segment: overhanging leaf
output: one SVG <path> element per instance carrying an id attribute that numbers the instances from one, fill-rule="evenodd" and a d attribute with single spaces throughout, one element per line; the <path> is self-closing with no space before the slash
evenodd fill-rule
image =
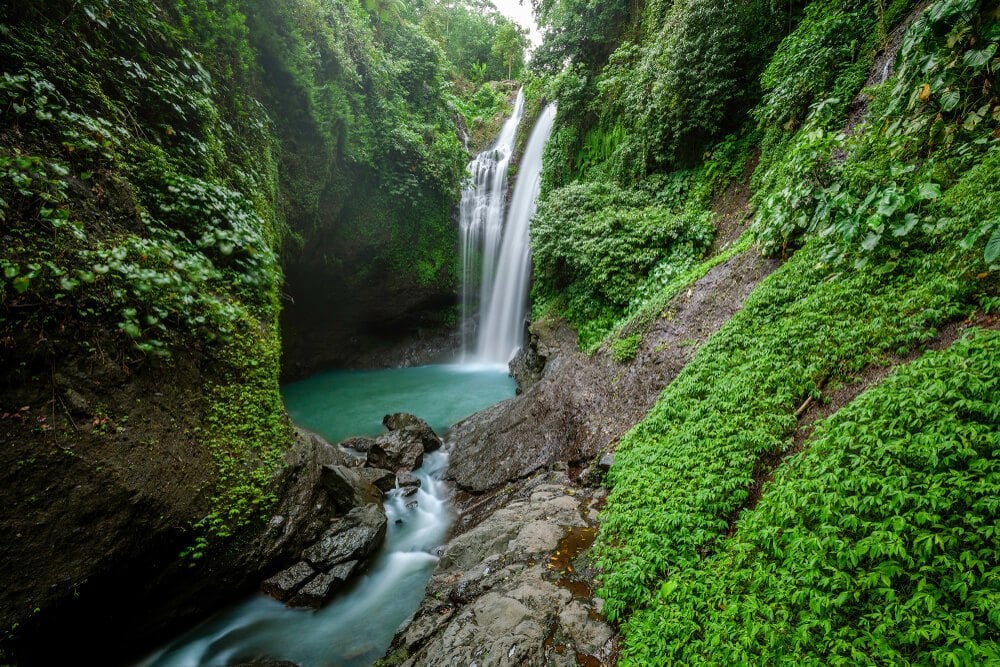
<path id="1" fill-rule="evenodd" d="M 866 237 L 862 243 L 862 248 L 866 251 L 870 251 L 874 249 L 878 244 L 881 238 L 881 234 L 874 232 L 870 232 Z"/>
<path id="2" fill-rule="evenodd" d="M 921 200 L 929 200 L 938 199 L 941 195 L 941 188 L 939 184 L 931 182 L 920 183 L 918 187 L 918 195 Z"/>
<path id="3" fill-rule="evenodd" d="M 947 112 L 954 110 L 958 105 L 961 99 L 961 93 L 957 90 L 950 89 L 943 92 L 940 97 L 942 111 Z"/>

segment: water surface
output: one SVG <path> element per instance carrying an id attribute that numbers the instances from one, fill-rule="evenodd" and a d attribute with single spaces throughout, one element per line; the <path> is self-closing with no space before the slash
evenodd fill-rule
<path id="1" fill-rule="evenodd" d="M 347 437 L 358 435 L 377 435 L 384 431 L 381 421 L 387 412 L 409 412 L 423 418 L 439 435 L 463 418 L 513 395 L 515 386 L 505 365 L 482 365 L 450 364 L 395 369 L 325 372 L 286 386 L 282 390 L 287 408 L 295 423 L 318 433 L 335 443 Z"/>

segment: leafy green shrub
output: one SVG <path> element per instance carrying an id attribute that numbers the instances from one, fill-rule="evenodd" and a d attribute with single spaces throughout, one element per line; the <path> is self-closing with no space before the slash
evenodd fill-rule
<path id="1" fill-rule="evenodd" d="M 587 183 L 570 185 L 550 193 L 541 203 L 532 224 L 532 241 L 537 294 L 542 301 L 553 295 L 566 293 L 566 316 L 578 329 L 582 342 L 600 340 L 614 321 L 621 316 L 635 297 L 635 289 L 642 284 L 667 280 L 670 274 L 688 267 L 705 252 L 712 240 L 713 230 L 708 213 L 678 213 L 652 203 L 644 192 L 624 190 L 608 184 Z"/>
<path id="2" fill-rule="evenodd" d="M 989 81 L 988 62 L 995 55 L 1000 38 L 988 4 L 971 0 L 943 0 L 928 7 L 905 34 L 898 58 L 898 72 L 876 90 L 863 132 L 842 132 L 844 104 L 838 97 L 814 103 L 802 130 L 780 145 L 781 158 L 771 164 L 760 179 L 761 188 L 757 195 L 757 227 L 763 246 L 770 251 L 792 247 L 806 234 L 820 234 L 831 241 L 830 257 L 849 255 L 864 263 L 873 257 L 894 257 L 920 243 L 943 223 L 942 210 L 935 202 L 972 165 L 1000 141 L 995 133 L 1000 121 L 1000 99 Z M 785 71 L 786 85 L 798 74 Z M 805 48 L 792 39 L 788 49 Z M 770 107 L 764 106 L 763 117 L 767 120 Z M 979 235 L 989 233 L 988 222 Z"/>
<path id="3" fill-rule="evenodd" d="M 953 665 L 989 664 L 1000 658 L 996 629 L 1000 617 L 996 528 L 999 518 L 1000 452 L 996 446 L 1000 421 L 1000 333 L 982 332 L 962 339 L 945 352 L 932 352 L 901 370 L 818 426 L 806 450 L 780 468 L 755 509 L 742 515 L 734 533 L 710 559 L 673 571 L 653 596 L 655 603 L 630 622 L 633 661 L 655 654 L 657 660 L 687 665 L 703 660 L 717 664 L 920 664 Z"/>
<path id="4" fill-rule="evenodd" d="M 133 368 L 159 364 L 149 358 L 176 356 L 197 360 L 204 385 L 190 387 L 192 400 L 205 399 L 204 412 L 221 415 L 201 423 L 200 441 L 217 462 L 218 482 L 211 511 L 223 518 L 212 530 L 221 536 L 262 517 L 269 497 L 272 473 L 292 435 L 278 394 L 278 289 L 282 279 L 275 252 L 282 239 L 277 208 L 276 143 L 263 107 L 250 96 L 249 69 L 229 58 L 231 80 L 207 70 L 203 62 L 222 63 L 228 48 L 246 53 L 239 30 L 215 45 L 192 43 L 206 14 L 181 26 L 149 0 L 56 2 L 3 7 L 0 52 L 7 68 L 0 78 L 0 111 L 8 143 L 0 151 L 0 216 L 9 239 L 0 256 L 0 337 L 14 344 L 24 372 L 6 366 L 5 374 L 28 373 L 99 349 Z M 204 4 L 185 3 L 179 12 L 208 11 Z M 230 393 L 211 391 L 224 385 Z"/>
<path id="5" fill-rule="evenodd" d="M 628 362 L 634 359 L 642 342 L 642 335 L 637 333 L 617 339 L 612 343 L 611 350 L 611 354 L 613 359 L 618 362 Z"/>

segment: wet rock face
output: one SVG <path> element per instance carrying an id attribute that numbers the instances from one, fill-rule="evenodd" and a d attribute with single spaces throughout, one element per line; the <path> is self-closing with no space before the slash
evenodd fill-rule
<path id="1" fill-rule="evenodd" d="M 297 590 L 301 588 L 316 576 L 317 572 L 309 563 L 301 561 L 268 579 L 261 585 L 262 591 L 280 600 L 286 600 Z"/>
<path id="2" fill-rule="evenodd" d="M 613 649 L 613 631 L 599 616 L 600 602 L 592 599 L 586 552 L 593 539 L 597 505 L 604 496 L 603 490 L 583 489 L 572 485 L 564 473 L 550 473 L 507 488 L 511 502 L 447 544 L 428 587 L 428 594 L 411 623 L 396 637 L 388 663 L 414 667 L 426 665 L 577 665 L 578 658 L 606 662 Z"/>
<path id="3" fill-rule="evenodd" d="M 341 465 L 328 464 L 322 467 L 320 480 L 330 499 L 340 512 L 344 512 L 365 504 L 381 502 L 381 492 L 363 476 L 351 468 Z"/>
<path id="4" fill-rule="evenodd" d="M 364 453 L 368 452 L 371 447 L 375 442 L 375 438 L 361 437 L 352 437 L 340 442 L 339 446 L 347 448 L 359 452 Z"/>
<path id="5" fill-rule="evenodd" d="M 439 449 L 443 443 L 441 439 L 424 420 L 411 414 L 403 413 L 394 413 L 383 417 L 383 424 L 390 432 L 399 431 L 404 431 L 410 439 L 418 438 L 422 444 L 426 453 Z"/>
<path id="6" fill-rule="evenodd" d="M 304 550 L 300 561 L 263 582 L 261 586 L 262 591 L 293 606 L 319 607 L 346 584 L 353 575 L 360 571 L 383 542 L 386 534 L 387 520 L 382 504 L 374 503 L 355 507 L 343 517 L 333 521 L 317 542 Z"/>
<path id="7" fill-rule="evenodd" d="M 542 378 L 546 360 L 545 356 L 539 352 L 539 339 L 536 334 L 529 332 L 526 343 L 509 363 L 510 372 L 516 383 L 516 393 L 521 394 L 533 386 Z"/>
<path id="8" fill-rule="evenodd" d="M 384 493 L 389 491 L 396 487 L 396 474 L 389 470 L 378 468 L 361 467 L 363 468 L 355 468 L 354 471 L 357 475 L 368 482 Z"/>
<path id="9" fill-rule="evenodd" d="M 421 483 L 411 472 L 420 465 L 427 447 L 440 447 L 441 440 L 426 423 L 415 416 L 400 413 L 386 416 L 384 423 L 390 431 L 377 439 L 353 438 L 341 442 L 339 447 L 333 447 L 312 435 L 313 466 L 319 471 L 313 477 L 313 495 L 296 511 L 307 514 L 311 509 L 326 507 L 323 527 L 300 552 L 300 560 L 262 583 L 261 590 L 293 606 L 320 607 L 364 567 L 385 540 L 387 521 L 381 495 L 399 486 L 409 495 L 416 492 Z M 342 447 L 351 447 L 358 451 L 367 450 L 365 467 L 359 467 L 360 460 L 351 458 Z M 286 522 L 285 516 L 277 516 L 271 521 L 276 531 Z M 330 516 L 333 510 L 340 516 Z"/>
<path id="10" fill-rule="evenodd" d="M 332 568 L 327 572 L 317 576 L 299 590 L 297 594 L 288 601 L 289 606 L 318 608 L 343 587 L 352 575 L 360 569 L 360 561 L 348 561 Z"/>
<path id="11" fill-rule="evenodd" d="M 408 429 L 393 431 L 379 437 L 369 450 L 367 456 L 367 466 L 393 470 L 412 470 L 418 468 L 422 465 L 425 448 L 421 437 Z"/>
<path id="12" fill-rule="evenodd" d="M 387 519 L 382 504 L 369 504 L 351 510 L 346 516 L 333 522 L 320 539 L 315 544 L 303 551 L 303 558 L 315 567 L 325 570 L 337 564 L 352 560 L 365 560 L 380 546 L 385 536 Z"/>

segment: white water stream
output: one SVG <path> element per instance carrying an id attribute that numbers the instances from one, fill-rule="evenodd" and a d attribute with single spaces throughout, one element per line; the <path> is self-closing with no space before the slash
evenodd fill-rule
<path id="1" fill-rule="evenodd" d="M 507 172 L 517 137 L 517 127 L 523 113 L 523 93 L 519 91 L 513 114 L 504 126 L 494 146 L 480 154 L 468 167 L 473 180 L 463 193 L 460 217 L 463 274 L 462 303 L 463 362 L 506 365 L 522 345 L 530 274 L 529 223 L 534 214 L 539 191 L 544 146 L 551 132 L 556 108 L 551 105 L 542 112 L 530 136 L 520 163 L 509 209 L 505 206 L 507 193 Z M 474 348 L 471 330 L 478 329 Z"/>

